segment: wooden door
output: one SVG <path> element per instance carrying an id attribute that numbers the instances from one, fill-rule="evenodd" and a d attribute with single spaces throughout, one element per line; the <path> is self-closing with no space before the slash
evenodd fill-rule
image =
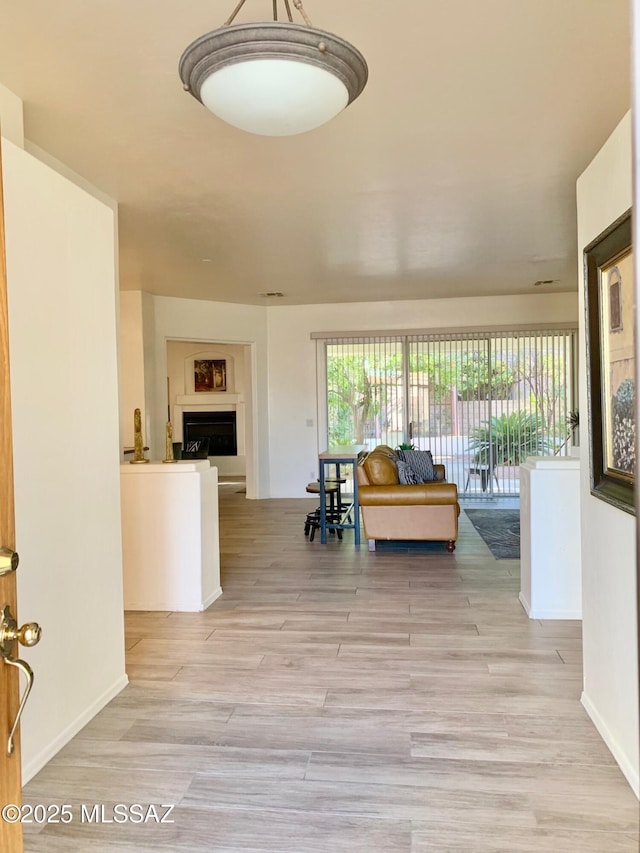
<path id="1" fill-rule="evenodd" d="M 0 545 L 15 550 L 12 437 L 11 422 L 6 273 L 1 158 L 0 149 Z M 16 715 L 19 702 L 18 670 L 0 660 L 0 809 L 8 804 L 21 804 L 21 763 L 19 734 L 15 739 L 15 748 L 11 756 L 7 756 L 7 737 Z M 21 824 L 7 822 L 0 816 L 0 850 L 4 853 L 20 853 L 23 849 Z M 15 571 L 0 577 L 0 609 L 6 604 L 10 605 L 12 614 L 17 618 L 17 596 Z"/>

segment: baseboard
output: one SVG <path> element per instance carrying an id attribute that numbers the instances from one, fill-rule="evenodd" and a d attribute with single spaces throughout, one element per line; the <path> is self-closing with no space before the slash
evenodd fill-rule
<path id="1" fill-rule="evenodd" d="M 579 610 L 533 610 L 522 590 L 518 597 L 521 604 L 530 619 L 549 620 L 582 620 L 582 612 Z"/>
<path id="2" fill-rule="evenodd" d="M 531 607 L 528 601 L 521 590 L 518 597 L 520 602 L 529 618 L 536 618 L 531 616 Z"/>
<path id="3" fill-rule="evenodd" d="M 126 673 L 118 678 L 116 682 L 88 707 L 51 742 L 37 755 L 22 767 L 22 782 L 24 786 L 86 725 L 114 698 L 128 685 L 129 681 Z"/>
<path id="4" fill-rule="evenodd" d="M 205 599 L 202 606 L 201 610 L 205 610 L 216 600 L 222 595 L 223 591 L 221 587 L 219 587 Z"/>
<path id="5" fill-rule="evenodd" d="M 573 620 L 582 621 L 582 614 L 581 610 L 547 610 L 529 610 L 529 618 L 543 620 Z"/>
<path id="6" fill-rule="evenodd" d="M 640 800 L 640 778 L 638 768 L 634 767 L 630 759 L 622 750 L 616 740 L 611 733 L 607 725 L 595 706 L 583 690 L 581 697 L 581 702 L 591 720 L 607 746 L 635 794 Z"/>
<path id="7" fill-rule="evenodd" d="M 222 595 L 222 587 L 218 588 L 203 601 L 197 599 L 181 601 L 180 600 L 164 601 L 145 601 L 141 602 L 131 601 L 127 601 L 125 607 L 125 611 L 149 611 L 153 612 L 158 611 L 185 612 L 200 612 L 206 609 L 218 598 Z"/>

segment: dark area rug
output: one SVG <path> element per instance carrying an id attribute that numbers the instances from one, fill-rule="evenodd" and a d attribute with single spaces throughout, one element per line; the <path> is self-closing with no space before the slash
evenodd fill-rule
<path id="1" fill-rule="evenodd" d="M 464 509 L 465 513 L 489 548 L 496 559 L 518 559 L 520 555 L 520 511 L 513 509 Z"/>

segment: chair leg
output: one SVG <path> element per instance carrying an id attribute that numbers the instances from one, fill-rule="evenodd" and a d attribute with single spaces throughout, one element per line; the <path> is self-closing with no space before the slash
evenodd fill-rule
<path id="1" fill-rule="evenodd" d="M 368 539 L 368 550 L 371 552 L 375 552 L 376 548 L 376 543 L 375 539 Z"/>
<path id="2" fill-rule="evenodd" d="M 453 553 L 455 549 L 456 545 L 454 540 L 449 540 L 446 546 L 447 550 L 449 553 Z"/>

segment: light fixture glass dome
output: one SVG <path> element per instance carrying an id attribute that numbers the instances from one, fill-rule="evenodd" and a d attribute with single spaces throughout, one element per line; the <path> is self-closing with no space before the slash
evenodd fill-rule
<path id="1" fill-rule="evenodd" d="M 285 59 L 256 59 L 227 66 L 209 76 L 200 87 L 200 99 L 209 110 L 228 123 L 243 130 L 258 134 L 272 136 L 291 135 L 306 132 L 328 122 L 346 107 L 349 101 L 349 93 L 344 83 L 331 73 L 319 67 Z"/>
<path id="2" fill-rule="evenodd" d="M 315 128 L 332 119 L 361 94 L 367 80 L 368 70 L 363 55 L 345 40 L 316 28 L 288 23 L 269 22 L 226 26 L 202 36 L 186 48 L 180 60 L 180 76 L 186 89 L 212 112 L 230 124 L 249 132 L 273 136 L 298 134 Z"/>

